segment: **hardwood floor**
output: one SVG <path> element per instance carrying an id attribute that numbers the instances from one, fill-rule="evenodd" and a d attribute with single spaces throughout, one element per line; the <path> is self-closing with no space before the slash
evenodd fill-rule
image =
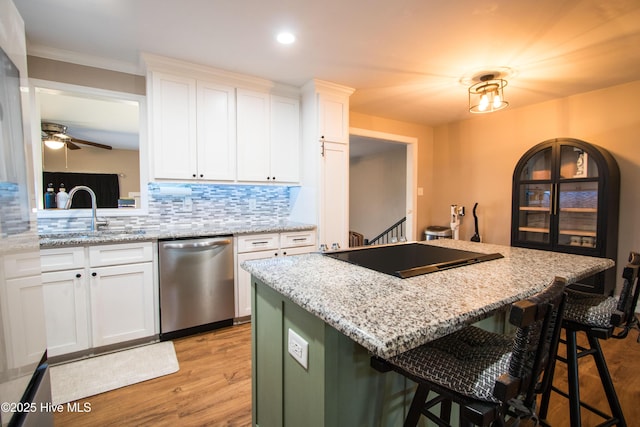
<path id="1" fill-rule="evenodd" d="M 58 413 L 54 415 L 55 426 L 228 426 L 251 426 L 251 329 L 248 323 L 185 338 L 173 340 L 180 368 L 176 373 L 80 400 L 81 405 L 87 402 L 91 404 L 91 413 Z"/>
<path id="2" fill-rule="evenodd" d="M 628 426 L 639 425 L 640 413 L 640 345 L 637 341 L 639 330 L 632 330 L 626 339 L 616 339 L 602 340 L 601 344 L 607 363 Z M 605 395 L 600 384 L 600 379 L 592 357 L 587 355 L 579 360 L 579 379 L 581 400 L 597 408 L 606 413 L 610 413 Z M 547 419 L 553 427 L 570 427 L 568 403 L 567 399 L 552 392 L 549 413 Z M 563 390 L 568 390 L 566 365 L 562 363 L 557 363 L 554 378 L 554 385 Z M 581 412 L 582 423 L 584 427 L 595 426 L 604 421 L 602 418 L 584 409 Z M 586 339 L 583 334 L 578 334 L 578 344 L 586 345 Z M 559 352 L 564 355 L 565 348 L 561 343 Z"/>
<path id="3" fill-rule="evenodd" d="M 59 413 L 54 416 L 55 426 L 177 426 L 251 426 L 251 395 L 250 324 L 244 324 L 173 341 L 181 369 L 176 373 L 81 400 L 80 404 L 87 402 L 91 404 L 91 413 Z M 639 331 L 632 331 L 627 339 L 603 341 L 603 349 L 629 426 L 640 420 L 640 345 L 636 341 Z M 598 382 L 597 373 L 590 357 L 580 362 L 581 392 L 584 400 L 601 405 L 607 403 L 599 388 L 594 386 Z M 556 427 L 569 427 L 567 402 L 563 397 L 553 394 L 548 420 Z M 556 373 L 555 384 L 566 389 L 566 369 L 559 363 Z M 602 420 L 583 410 L 583 426 L 594 426 Z"/>

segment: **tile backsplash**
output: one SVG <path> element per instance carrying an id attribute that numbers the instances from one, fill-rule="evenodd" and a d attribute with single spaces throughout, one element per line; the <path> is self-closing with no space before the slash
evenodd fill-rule
<path id="1" fill-rule="evenodd" d="M 197 226 L 235 223 L 254 224 L 271 223 L 288 219 L 291 209 L 290 192 L 293 187 L 274 185 L 249 185 L 162 183 L 152 182 L 148 184 L 149 207 L 147 216 L 107 216 L 110 229 L 120 229 L 126 227 L 160 229 L 188 225 Z M 74 218 L 50 218 L 40 217 L 38 221 L 39 232 L 43 234 L 65 231 L 84 231 L 90 227 L 90 217 Z"/>
<path id="2" fill-rule="evenodd" d="M 18 184 L 11 182 L 0 182 L 0 235 L 5 236 L 22 233 L 28 231 L 32 225 L 25 191 Z"/>

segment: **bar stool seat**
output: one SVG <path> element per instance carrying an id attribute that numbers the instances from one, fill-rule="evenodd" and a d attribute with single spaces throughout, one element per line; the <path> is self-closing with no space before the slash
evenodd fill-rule
<path id="1" fill-rule="evenodd" d="M 596 414 L 605 420 L 598 426 L 609 426 L 613 425 L 626 426 L 626 421 L 600 345 L 600 339 L 624 339 L 631 329 L 637 326 L 638 322 L 635 312 L 640 292 L 638 285 L 638 273 L 640 265 L 640 254 L 631 251 L 629 262 L 623 271 L 623 284 L 619 298 L 571 290 L 567 290 L 567 297 L 564 318 L 562 325 L 566 338 L 559 340 L 566 345 L 566 358 L 556 354 L 554 363 L 549 368 L 548 375 L 552 378 L 555 370 L 555 361 L 566 363 L 568 374 L 568 391 L 562 390 L 552 385 L 552 379 L 546 381 L 547 387 L 542 396 L 539 414 L 543 425 L 548 425 L 547 418 L 551 391 L 569 399 L 569 403 L 571 426 L 581 426 L 581 407 Z M 586 356 L 593 356 L 611 413 L 607 413 L 580 399 L 578 364 L 579 359 Z M 588 347 L 578 346 L 577 335 L 580 331 L 586 335 Z"/>
<path id="2" fill-rule="evenodd" d="M 452 402 L 460 406 L 460 426 L 474 425 L 487 426 L 497 422 L 500 426 L 507 418 L 534 418 L 536 393 L 545 388 L 540 385 L 541 372 L 546 368 L 556 347 L 564 303 L 566 280 L 557 277 L 552 284 L 543 291 L 533 296 L 515 303 L 511 306 L 510 321 L 517 329 L 514 337 L 490 332 L 471 326 L 384 361 L 392 369 L 418 383 L 404 426 L 416 426 L 422 414 L 442 427 L 450 424 Z M 438 415 L 433 411 L 438 403 L 440 411 Z M 436 394 L 434 398 L 427 400 L 430 393 Z"/>
<path id="3" fill-rule="evenodd" d="M 582 324 L 588 327 L 603 328 L 607 329 L 613 326 L 611 320 L 612 316 L 618 305 L 618 300 L 614 297 L 588 293 L 577 291 L 567 290 L 567 300 L 565 308 L 565 321 L 570 321 Z"/>

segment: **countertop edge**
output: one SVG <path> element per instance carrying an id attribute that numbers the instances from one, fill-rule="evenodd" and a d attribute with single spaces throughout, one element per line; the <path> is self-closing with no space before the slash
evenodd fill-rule
<path id="1" fill-rule="evenodd" d="M 39 237 L 39 244 L 41 249 L 76 246 L 117 243 L 126 243 L 175 239 L 185 239 L 203 237 L 211 237 L 227 235 L 239 236 L 244 235 L 267 233 L 277 233 L 315 230 L 316 226 L 311 224 L 289 223 L 281 223 L 277 224 L 262 224 L 244 225 L 200 227 L 196 229 L 184 228 L 178 228 L 161 230 L 157 229 L 148 229 L 131 231 L 121 230 L 108 230 L 91 234 L 91 232 L 79 232 L 44 234 Z"/>

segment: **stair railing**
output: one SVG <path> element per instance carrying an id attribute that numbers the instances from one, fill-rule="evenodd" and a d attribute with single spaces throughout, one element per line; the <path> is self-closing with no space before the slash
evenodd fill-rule
<path id="1" fill-rule="evenodd" d="M 397 242 L 404 238 L 405 238 L 405 233 L 406 217 L 404 217 L 398 221 L 394 224 L 389 227 L 384 231 L 377 236 L 372 239 L 365 239 L 364 245 L 373 245 L 393 243 Z"/>

